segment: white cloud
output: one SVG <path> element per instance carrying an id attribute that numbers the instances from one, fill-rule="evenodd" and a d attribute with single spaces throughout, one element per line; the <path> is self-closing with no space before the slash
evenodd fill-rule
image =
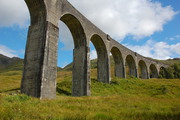
<path id="1" fill-rule="evenodd" d="M 180 57 L 180 43 L 172 44 L 171 45 L 165 42 L 156 42 L 152 40 L 148 40 L 144 45 L 140 46 L 136 45 L 138 46 L 130 45 L 124 45 L 126 46 L 130 49 L 137 52 L 138 53 L 144 56 L 153 58 L 157 59 L 161 59 L 163 60 L 175 57 Z"/>
<path id="2" fill-rule="evenodd" d="M 16 25 L 20 27 L 27 27 L 27 26 L 29 23 L 29 19 L 30 15 L 29 14 L 28 9 L 24 0 L 1 0 L 0 3 L 0 27 L 10 27 Z"/>
<path id="3" fill-rule="evenodd" d="M 90 59 L 93 60 L 91 59 L 96 59 L 97 58 L 97 54 L 96 50 L 91 50 L 90 55 Z"/>
<path id="4" fill-rule="evenodd" d="M 61 41 L 64 45 L 65 46 L 61 49 L 64 50 L 72 50 L 74 47 L 74 43 L 71 32 L 69 30 L 67 26 L 61 21 L 60 20 L 59 26 L 60 30 L 59 28 L 59 37 L 60 43 Z"/>
<path id="5" fill-rule="evenodd" d="M 162 7 L 161 3 L 157 2 L 153 2 L 150 0 L 112 0 L 98 0 L 82 0 L 81 2 L 76 0 L 68 0 L 79 10 L 89 19 L 104 31 L 120 41 L 121 38 L 121 40 L 128 35 L 132 35 L 136 38 L 140 38 L 145 36 L 149 36 L 153 34 L 155 32 L 164 30 L 163 29 L 163 25 L 172 19 L 173 17 L 177 12 L 173 11 L 173 8 L 170 6 Z M 21 27 L 27 26 L 29 18 L 29 14 L 28 9 L 24 1 L 25 0 L 1 0 L 0 7 L 0 27 L 7 27 L 15 25 L 17 25 Z M 99 6 L 95 8 L 94 6 Z"/>
<path id="6" fill-rule="evenodd" d="M 17 57 L 16 51 L 9 48 L 3 45 L 0 45 L 0 54 L 4 54 L 3 55 L 13 58 L 11 57 Z"/>
<path id="7" fill-rule="evenodd" d="M 173 17 L 177 12 L 173 11 L 173 8 L 170 6 L 162 7 L 161 3 L 157 2 L 153 2 L 150 0 L 112 0 L 98 0 L 82 0 L 81 2 L 73 0 L 68 0 L 89 19 L 105 32 L 109 34 L 117 40 L 121 41 L 125 36 L 131 35 L 135 38 L 140 38 L 151 35 L 155 32 L 164 30 L 163 29 L 163 25 L 172 19 Z M 17 25 L 21 27 L 27 26 L 27 23 L 29 19 L 29 14 L 28 9 L 24 1 L 25 0 L 1 0 L 0 9 L 0 27 L 8 27 L 10 26 Z M 61 41 L 65 44 L 65 48 L 68 44 L 68 48 L 73 47 L 72 42 L 68 42 L 71 40 L 66 37 L 70 35 L 66 32 L 66 28 L 63 32 L 62 39 Z M 64 40 L 63 41 L 64 37 L 68 39 Z M 94 6 L 99 6 L 95 8 Z"/>
<path id="8" fill-rule="evenodd" d="M 162 7 L 161 3 L 157 2 L 153 2 L 150 0 L 97 0 L 83 0 L 80 2 L 76 0 L 68 0 L 79 10 L 89 19 L 105 32 L 109 34 L 116 39 L 122 39 L 128 35 L 132 35 L 135 38 L 140 38 L 154 34 L 154 32 L 161 31 L 163 30 L 163 25 L 172 19 L 173 17 L 177 12 L 173 11 L 173 8 L 170 6 Z M 99 7 L 94 7 L 97 6 Z"/>
<path id="9" fill-rule="evenodd" d="M 166 38 L 166 40 L 175 41 L 175 40 L 180 42 L 180 35 L 176 35 L 172 37 L 167 38 L 169 37 Z"/>

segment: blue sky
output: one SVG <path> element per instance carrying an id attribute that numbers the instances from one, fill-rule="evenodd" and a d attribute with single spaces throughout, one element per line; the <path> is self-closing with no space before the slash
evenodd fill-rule
<path id="1" fill-rule="evenodd" d="M 167 59 L 176 57 L 180 57 L 180 21 L 180 0 L 115 0 L 78 0 L 69 0 L 81 13 L 106 33 L 119 42 L 129 48 L 145 56 L 154 58 L 159 59 Z M 28 28 L 30 19 L 28 9 L 24 1 L 25 0 L 1 0 L 0 3 L 0 53 L 10 57 L 17 57 L 24 58 L 24 54 L 26 42 Z M 71 34 L 65 24 L 60 21 L 60 33 L 58 53 L 58 66 L 63 67 L 72 61 L 73 40 Z M 96 58 L 96 51 L 91 43 L 91 59 Z M 94 6 L 99 6 L 95 10 Z"/>

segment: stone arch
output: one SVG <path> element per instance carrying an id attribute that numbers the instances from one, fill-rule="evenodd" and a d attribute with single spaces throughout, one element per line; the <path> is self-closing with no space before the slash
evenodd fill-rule
<path id="1" fill-rule="evenodd" d="M 92 39 L 90 39 L 94 46 L 96 50 L 97 54 L 97 71 L 98 77 L 97 77 L 99 82 L 108 83 L 110 82 L 109 73 L 109 60 L 106 46 L 104 42 L 100 36 L 96 34 L 95 34 L 90 38 Z"/>
<path id="2" fill-rule="evenodd" d="M 88 66 L 87 63 L 89 57 L 87 53 L 90 52 L 87 50 L 89 50 L 87 46 L 87 41 L 85 33 L 82 25 L 78 19 L 74 16 L 71 14 L 65 14 L 59 19 L 66 24 L 70 31 L 73 37 L 74 42 L 73 59 L 73 67 L 72 74 L 73 72 L 72 89 L 72 95 L 75 96 L 79 96 L 90 95 L 90 79 L 87 79 L 88 76 L 87 71 L 88 70 L 87 67 Z"/>
<path id="3" fill-rule="evenodd" d="M 143 60 L 140 60 L 138 64 L 138 66 L 139 78 L 146 79 L 148 79 L 148 72 L 146 64 Z"/>
<path id="4" fill-rule="evenodd" d="M 44 3 L 44 1 L 40 0 L 34 1 L 26 0 L 27 5 L 28 5 L 31 16 L 31 25 L 29 29 L 26 47 L 23 76 L 21 84 L 21 92 L 26 94 L 32 96 L 40 98 L 47 98 L 51 99 L 56 97 L 56 87 L 57 65 L 57 52 L 59 32 L 59 28 L 54 21 L 58 21 L 60 19 L 67 25 L 71 32 L 74 39 L 75 48 L 73 51 L 73 75 L 72 96 L 81 96 L 90 95 L 90 81 L 89 68 L 88 70 L 89 64 L 89 49 L 86 44 L 87 43 L 86 36 L 84 32 L 83 28 L 78 19 L 73 16 L 74 15 L 66 14 L 59 19 L 51 15 L 51 19 L 47 19 L 48 15 Z"/>
<path id="5" fill-rule="evenodd" d="M 126 58 L 126 67 L 127 65 L 126 71 L 126 75 L 127 73 L 130 77 L 131 76 L 137 77 L 137 71 L 135 62 L 134 58 L 130 55 L 127 55 Z M 127 69 L 128 69 L 128 70 L 127 71 Z"/>
<path id="6" fill-rule="evenodd" d="M 30 16 L 31 26 L 35 24 L 42 24 L 42 22 L 45 23 L 46 21 L 45 22 L 47 11 L 46 13 L 46 9 L 44 1 L 40 0 L 33 1 L 31 0 L 25 0 L 27 6 L 29 10 Z"/>
<path id="7" fill-rule="evenodd" d="M 150 68 L 150 78 L 158 78 L 158 72 L 157 67 L 153 64 L 151 64 L 149 70 Z"/>
<path id="8" fill-rule="evenodd" d="M 76 17 L 71 14 L 65 14 L 59 19 L 66 24 L 70 31 L 73 37 L 75 50 L 76 49 L 80 49 L 80 47 L 85 46 L 86 46 L 87 41 L 86 40 L 86 36 L 83 28 L 81 23 L 80 22 Z"/>
<path id="9" fill-rule="evenodd" d="M 124 64 L 121 52 L 120 51 L 117 47 L 112 47 L 111 51 L 114 61 L 115 65 L 114 70 L 115 77 L 125 78 Z"/>

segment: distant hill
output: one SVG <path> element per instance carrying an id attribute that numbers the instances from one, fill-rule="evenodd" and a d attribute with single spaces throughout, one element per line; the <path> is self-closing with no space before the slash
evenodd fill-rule
<path id="1" fill-rule="evenodd" d="M 97 59 L 93 59 L 92 61 L 91 59 L 91 68 L 97 68 Z M 67 65 L 63 68 L 63 70 L 68 71 L 72 70 L 72 63 L 71 63 Z"/>
<path id="2" fill-rule="evenodd" d="M 10 57 L 5 56 L 1 54 L 0 55 L 0 72 L 15 71 L 22 71 L 23 69 L 23 59 L 21 59 L 17 57 L 10 58 Z M 62 70 L 62 68 L 58 67 L 57 69 L 58 71 Z"/>
<path id="3" fill-rule="evenodd" d="M 91 68 L 97 68 L 97 59 L 92 59 L 91 62 Z M 68 70 L 66 71 L 72 70 L 72 63 L 69 64 L 62 69 L 64 70 Z M 112 56 L 110 56 L 111 62 L 111 66 L 114 66 L 114 61 Z"/>
<path id="4" fill-rule="evenodd" d="M 171 65 L 174 64 L 180 64 L 180 58 L 172 58 L 174 59 L 163 60 L 159 60 L 160 62 Z"/>
<path id="5" fill-rule="evenodd" d="M 22 59 L 15 57 L 11 58 L 3 55 L 1 53 L 0 56 L 0 72 L 13 71 L 21 71 L 23 68 L 23 59 Z"/>

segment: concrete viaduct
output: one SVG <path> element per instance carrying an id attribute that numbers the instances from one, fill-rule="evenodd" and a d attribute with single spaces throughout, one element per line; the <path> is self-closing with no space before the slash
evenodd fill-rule
<path id="1" fill-rule="evenodd" d="M 29 28 L 25 55 L 23 76 L 21 84 L 21 92 L 28 95 L 40 98 L 46 98 L 51 99 L 55 98 L 56 94 L 56 88 L 57 66 L 57 49 L 58 45 L 59 29 L 58 24 L 60 20 L 66 24 L 70 31 L 73 37 L 74 42 L 73 59 L 73 69 L 72 92 L 72 96 L 88 96 L 91 94 L 90 89 L 90 47 L 90 40 L 93 44 L 97 52 L 98 58 L 98 65 L 97 69 L 98 73 L 98 81 L 105 83 L 110 83 L 111 79 L 110 76 L 110 53 L 112 54 L 114 59 L 115 65 L 115 76 L 117 77 L 126 78 L 126 69 L 125 65 L 127 65 L 129 69 L 129 75 L 130 75 L 144 79 L 155 78 L 157 77 L 161 67 L 167 67 L 166 65 L 157 62 L 142 56 L 137 53 L 132 51 L 120 44 L 102 31 L 98 28 L 73 7 L 67 0 L 25 0 L 26 3 L 29 9 L 31 19 L 31 23 Z"/>

